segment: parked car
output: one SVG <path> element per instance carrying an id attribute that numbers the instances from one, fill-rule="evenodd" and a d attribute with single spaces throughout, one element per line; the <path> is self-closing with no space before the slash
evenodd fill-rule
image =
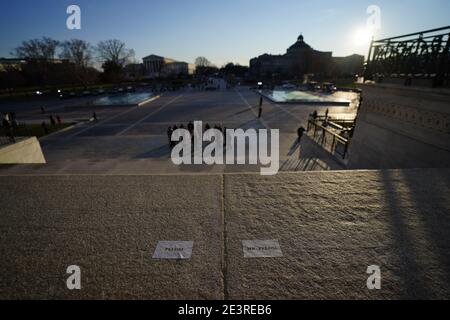
<path id="1" fill-rule="evenodd" d="M 308 82 L 306 86 L 307 86 L 307 90 L 312 91 L 317 91 L 321 90 L 321 86 L 317 82 L 311 81 L 312 82 Z"/>

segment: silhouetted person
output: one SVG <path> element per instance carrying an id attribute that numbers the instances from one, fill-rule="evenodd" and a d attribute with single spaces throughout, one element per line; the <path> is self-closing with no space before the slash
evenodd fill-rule
<path id="1" fill-rule="evenodd" d="M 171 140 L 173 132 L 173 130 L 169 125 L 167 132 L 169 143 L 169 147 L 172 148 L 173 146 L 173 141 Z"/>
<path id="2" fill-rule="evenodd" d="M 350 128 L 349 133 L 349 138 L 352 138 L 355 130 L 355 125 L 354 125 Z"/>
<path id="3" fill-rule="evenodd" d="M 329 109 L 327 109 L 325 113 L 325 120 L 327 120 L 328 119 Z"/>
<path id="4" fill-rule="evenodd" d="M 405 82 L 405 86 L 411 86 L 412 84 L 412 77 L 407 77 L 409 78 L 406 78 Z"/>
<path id="5" fill-rule="evenodd" d="M 5 113 L 3 117 L 3 122 L 5 122 L 3 123 L 8 122 L 9 125 L 10 118 L 9 113 Z"/>
<path id="6" fill-rule="evenodd" d="M 298 142 L 300 143 L 304 133 L 306 131 L 304 127 L 299 127 L 301 128 L 298 128 L 297 132 L 298 138 Z"/>
<path id="7" fill-rule="evenodd" d="M 53 115 L 49 116 L 50 124 L 53 126 L 57 125 L 56 124 L 56 122 L 53 116 L 51 116 Z"/>
<path id="8" fill-rule="evenodd" d="M 192 121 L 190 121 L 187 126 L 189 132 L 192 134 L 194 130 L 194 123 L 193 125 Z"/>
<path id="9" fill-rule="evenodd" d="M 98 121 L 97 115 L 95 111 L 93 113 L 93 117 L 94 121 Z"/>
<path id="10" fill-rule="evenodd" d="M 56 119 L 58 124 L 61 125 L 62 123 L 62 118 L 58 115 L 57 114 Z"/>
<path id="11" fill-rule="evenodd" d="M 44 122 L 42 122 L 41 126 L 43 129 L 45 134 L 47 135 L 49 132 L 49 130 L 47 124 Z"/>
<path id="12" fill-rule="evenodd" d="M 317 110 L 315 110 L 312 115 L 313 120 L 316 120 L 318 116 L 318 114 Z"/>
<path id="13" fill-rule="evenodd" d="M 9 137 L 11 142 L 15 142 L 15 141 L 12 129 L 11 124 L 9 120 L 10 119 L 8 114 L 5 114 L 2 121 L 3 127 L 5 131 L 6 135 L 7 136 Z"/>

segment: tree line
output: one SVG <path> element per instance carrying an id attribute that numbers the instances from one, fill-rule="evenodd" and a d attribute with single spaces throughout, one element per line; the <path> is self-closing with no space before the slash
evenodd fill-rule
<path id="1" fill-rule="evenodd" d="M 142 67 L 136 64 L 135 53 L 133 49 L 128 48 L 123 41 L 116 39 L 101 41 L 94 45 L 84 40 L 74 39 L 60 41 L 47 37 L 24 41 L 12 51 L 11 55 L 20 60 L 25 60 L 25 63 L 15 64 L 4 63 L 0 75 L 0 89 L 59 85 L 88 86 L 95 83 L 117 83 L 123 81 L 127 70 L 129 75 L 136 78 L 143 77 Z M 244 77 L 248 72 L 248 68 L 237 64 L 229 63 L 220 68 L 215 66 L 206 57 L 199 57 L 195 60 L 196 68 L 196 75 L 199 79 L 217 74 L 231 78 Z M 103 71 L 98 71 L 100 66 Z"/>
<path id="2" fill-rule="evenodd" d="M 227 77 L 238 77 L 242 78 L 248 76 L 249 69 L 247 66 L 243 66 L 230 62 L 226 64 L 220 68 L 216 66 L 212 63 L 206 58 L 201 56 L 196 58 L 195 62 L 196 68 L 196 74 L 200 76 L 210 76 L 216 74 L 220 74 Z"/>
<path id="3" fill-rule="evenodd" d="M 4 64 L 4 72 L 0 72 L 0 87 L 5 88 L 12 88 L 24 86 L 35 86 L 64 84 L 79 85 L 88 85 L 99 81 L 106 82 L 117 82 L 122 80 L 124 73 L 124 69 L 127 64 L 133 63 L 135 54 L 133 49 L 129 49 L 123 41 L 115 39 L 101 41 L 95 46 L 84 40 L 74 39 L 63 41 L 54 40 L 48 37 L 24 41 L 12 51 L 11 55 L 20 60 L 27 60 L 19 68 L 12 64 Z M 99 64 L 104 72 L 97 70 Z"/>

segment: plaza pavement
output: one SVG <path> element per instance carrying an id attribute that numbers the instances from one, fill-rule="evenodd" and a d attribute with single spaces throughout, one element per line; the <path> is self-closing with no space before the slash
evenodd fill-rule
<path id="1" fill-rule="evenodd" d="M 305 126 L 307 117 L 317 107 L 307 106 L 265 104 L 262 120 L 256 119 L 257 94 L 240 87 L 238 91 L 170 93 L 140 108 L 115 108 L 102 110 L 99 123 L 87 123 L 40 140 L 48 161 L 46 165 L 0 166 L 0 299 L 75 299 L 322 299 L 450 298 L 449 201 L 450 171 L 446 169 L 396 170 L 386 171 L 329 171 L 343 168 L 337 161 L 305 136 L 300 149 L 289 155 L 299 125 Z M 281 130 L 282 171 L 321 170 L 317 172 L 290 172 L 264 178 L 255 172 L 260 168 L 248 166 L 174 166 L 168 158 L 166 126 L 198 119 L 233 128 L 277 128 Z M 152 255 L 159 240 L 195 241 L 191 260 L 153 260 Z M 276 258 L 246 259 L 243 254 L 242 240 L 270 240 L 279 240 L 283 256 Z M 71 265 L 80 265 L 82 273 L 82 290 L 69 292 L 66 287 L 66 268 Z M 380 265 L 383 287 L 378 291 L 367 290 L 368 265 Z M 354 104 L 352 108 L 330 108 L 330 114 L 354 116 Z M 92 111 L 77 110 L 81 116 Z"/>
<path id="2" fill-rule="evenodd" d="M 0 172 L 13 174 L 18 172 L 37 173 L 100 173 L 117 174 L 140 173 L 169 173 L 182 174 L 196 172 L 226 172 L 259 171 L 259 166 L 218 166 L 214 167 L 204 166 L 174 166 L 170 160 L 170 150 L 168 146 L 167 127 L 182 123 L 186 126 L 189 121 L 200 120 L 211 125 L 219 124 L 229 128 L 280 129 L 280 167 L 286 171 L 319 170 L 333 170 L 342 169 L 343 165 L 309 138 L 305 136 L 300 147 L 292 151 L 297 138 L 296 131 L 299 126 L 307 126 L 308 115 L 315 110 L 324 113 L 328 106 L 323 107 L 300 105 L 278 105 L 268 101 L 264 102 L 262 119 L 257 119 L 257 108 L 260 97 L 246 87 L 241 87 L 236 90 L 225 90 L 214 92 L 208 92 L 188 90 L 166 93 L 160 98 L 141 107 L 104 107 L 92 109 L 92 107 L 71 107 L 72 104 L 79 104 L 78 100 L 65 107 L 57 102 L 55 106 L 66 111 L 60 115 L 66 120 L 89 119 L 95 109 L 100 121 L 81 124 L 70 130 L 48 136 L 41 139 L 41 144 L 47 164 L 42 166 L 36 165 L 13 167 L 0 166 Z M 354 118 L 357 106 L 353 102 L 351 107 L 329 107 L 330 115 L 339 115 L 343 117 Z M 28 106 L 24 113 L 18 112 L 19 121 L 41 118 L 39 103 L 33 108 Z"/>
<path id="3" fill-rule="evenodd" d="M 281 173 L 271 178 L 256 174 L 171 175 L 167 176 L 137 175 L 44 175 L 0 176 L 0 222 L 0 299 L 321 299 L 450 299 L 450 261 L 449 238 L 450 222 L 449 208 L 450 174 L 449 169 L 421 169 L 382 171 L 336 171 Z M 152 255 L 159 240 L 195 241 L 191 260 L 154 260 Z M 241 240 L 263 240 L 278 239 L 283 257 L 251 259 L 244 258 Z M 81 266 L 81 290 L 70 291 L 66 287 L 66 268 L 70 265 Z M 378 265 L 381 269 L 381 290 L 369 291 L 366 286 L 369 265 Z"/>

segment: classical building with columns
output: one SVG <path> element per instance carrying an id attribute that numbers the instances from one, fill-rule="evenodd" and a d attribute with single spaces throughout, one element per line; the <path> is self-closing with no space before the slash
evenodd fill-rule
<path id="1" fill-rule="evenodd" d="M 277 75 L 288 77 L 301 77 L 306 74 L 320 74 L 324 75 L 341 74 L 355 74 L 363 72 L 364 56 L 354 55 L 347 57 L 333 57 L 330 51 L 324 52 L 315 50 L 304 41 L 303 35 L 300 35 L 295 43 L 287 49 L 286 53 L 282 55 L 276 55 L 264 54 L 256 58 L 250 59 L 250 71 L 254 76 L 265 77 L 270 77 Z"/>
<path id="2" fill-rule="evenodd" d="M 168 58 L 155 55 L 150 55 L 143 58 L 144 72 L 146 77 L 152 78 L 185 75 L 192 75 L 195 71 L 195 65 L 184 62 L 180 62 L 173 59 Z"/>

